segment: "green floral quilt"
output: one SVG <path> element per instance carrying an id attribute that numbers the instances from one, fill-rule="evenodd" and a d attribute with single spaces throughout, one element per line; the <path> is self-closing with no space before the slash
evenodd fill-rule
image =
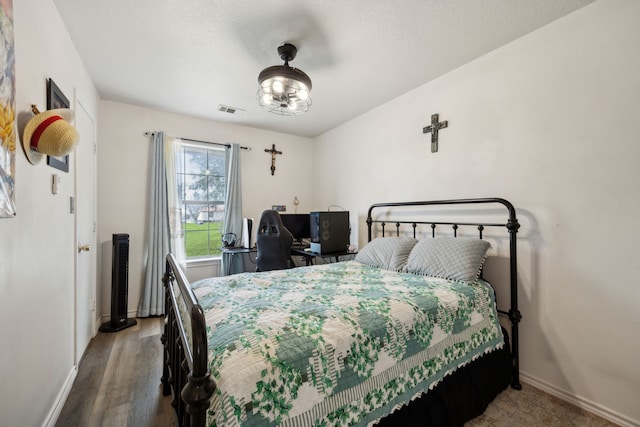
<path id="1" fill-rule="evenodd" d="M 194 292 L 204 309 L 207 324 L 210 368 L 218 387 L 208 413 L 208 426 L 338 426 L 370 424 L 433 387 L 446 375 L 476 358 L 503 345 L 503 337 L 497 318 L 493 290 L 483 281 L 471 284 L 368 267 L 355 261 L 260 273 L 247 273 L 199 281 L 193 284 Z"/>

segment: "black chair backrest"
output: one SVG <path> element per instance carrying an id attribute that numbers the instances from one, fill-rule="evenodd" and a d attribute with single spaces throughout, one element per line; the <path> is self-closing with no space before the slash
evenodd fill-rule
<path id="1" fill-rule="evenodd" d="M 256 240 L 257 248 L 256 266 L 257 271 L 266 271 L 284 269 L 290 268 L 294 266 L 290 253 L 293 237 L 283 224 L 278 212 L 273 210 L 266 210 L 262 213 L 258 227 Z"/>

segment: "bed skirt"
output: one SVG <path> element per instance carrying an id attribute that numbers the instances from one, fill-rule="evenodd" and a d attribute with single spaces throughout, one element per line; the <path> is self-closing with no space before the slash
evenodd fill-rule
<path id="1" fill-rule="evenodd" d="M 505 347 L 486 354 L 472 363 L 456 371 L 448 376 L 433 389 L 415 400 L 411 404 L 398 409 L 391 414 L 380 420 L 376 426 L 383 427 L 424 427 L 428 426 L 439 427 L 447 426 L 454 427 L 462 427 L 464 423 L 482 414 L 495 397 L 509 386 L 512 374 L 511 357 L 508 335 L 503 327 L 503 333 L 505 337 Z"/>

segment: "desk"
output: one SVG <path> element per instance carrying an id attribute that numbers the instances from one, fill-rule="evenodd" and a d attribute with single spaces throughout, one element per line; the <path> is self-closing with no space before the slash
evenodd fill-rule
<path id="1" fill-rule="evenodd" d="M 255 248 L 233 247 L 221 247 L 222 259 L 222 275 L 226 276 L 227 275 L 251 271 L 255 271 L 255 255 L 254 255 L 252 260 L 251 254 L 256 254 L 258 250 Z"/>
<path id="2" fill-rule="evenodd" d="M 357 252 L 344 251 L 332 253 L 323 254 L 316 252 L 309 251 L 304 248 L 292 247 L 291 250 L 291 254 L 297 256 L 302 256 L 304 259 L 307 266 L 313 265 L 315 258 L 322 258 L 331 260 L 329 262 L 340 262 L 340 257 L 352 255 L 357 255 Z M 331 261 L 333 258 L 336 261 Z"/>
<path id="3" fill-rule="evenodd" d="M 255 271 L 255 257 L 257 254 L 257 248 L 229 247 L 220 248 L 222 253 L 222 275 L 227 275 L 245 272 L 250 272 Z M 303 247 L 292 246 L 290 252 L 292 256 L 302 256 L 306 266 L 313 265 L 316 258 L 321 258 L 330 262 L 339 262 L 341 257 L 351 256 L 355 256 L 358 252 L 351 252 L 347 251 L 324 254 L 308 251 Z"/>
<path id="4" fill-rule="evenodd" d="M 222 253 L 234 254 L 238 254 L 253 253 L 257 252 L 257 248 L 255 247 L 251 248 L 239 247 L 224 247 L 220 249 Z"/>

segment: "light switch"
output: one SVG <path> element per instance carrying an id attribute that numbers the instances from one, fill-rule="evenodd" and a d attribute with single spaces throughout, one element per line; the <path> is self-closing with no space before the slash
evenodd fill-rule
<path id="1" fill-rule="evenodd" d="M 58 194 L 58 190 L 60 182 L 60 176 L 57 174 L 53 174 L 52 177 L 52 194 Z"/>

